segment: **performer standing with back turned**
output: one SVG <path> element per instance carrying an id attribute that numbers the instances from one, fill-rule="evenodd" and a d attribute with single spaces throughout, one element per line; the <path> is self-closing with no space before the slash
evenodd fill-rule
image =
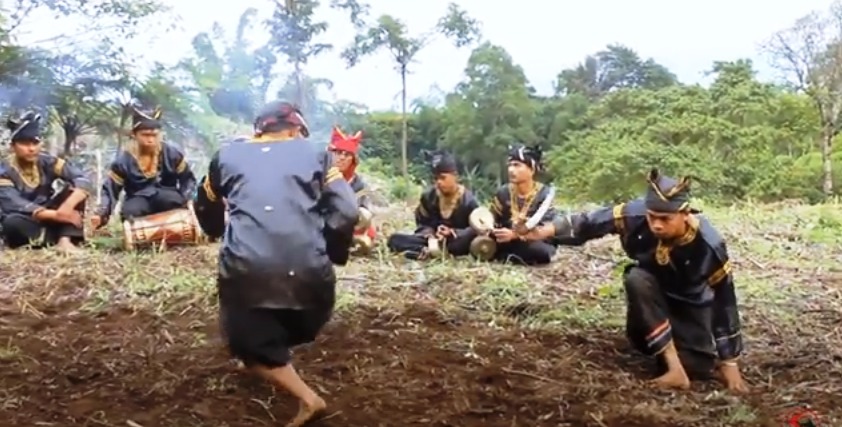
<path id="1" fill-rule="evenodd" d="M 291 364 L 291 347 L 313 341 L 331 316 L 335 300 L 336 276 L 332 264 L 344 265 L 347 261 L 358 216 L 357 200 L 350 186 L 332 162 L 330 153 L 318 149 L 305 139 L 310 134 L 302 114 L 291 104 L 276 101 L 265 106 L 255 120 L 255 138 L 248 143 L 233 144 L 217 152 L 212 158 L 207 176 L 203 178 L 195 205 L 196 213 L 202 227 L 209 236 L 223 238 L 219 258 L 218 284 L 221 322 L 230 351 L 249 369 L 275 386 L 293 394 L 300 402 L 299 414 L 286 426 L 295 427 L 303 425 L 325 410 L 326 404 L 299 376 Z M 226 227 L 224 198 L 227 202 L 230 218 Z"/>

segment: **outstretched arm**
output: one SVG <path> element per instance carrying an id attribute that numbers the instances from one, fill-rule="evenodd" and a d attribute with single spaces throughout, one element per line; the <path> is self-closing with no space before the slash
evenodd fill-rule
<path id="1" fill-rule="evenodd" d="M 597 239 L 610 234 L 624 235 L 626 222 L 625 215 L 625 203 L 610 207 L 605 207 L 587 212 L 565 215 L 556 215 L 552 221 L 538 227 L 526 236 L 531 240 L 539 240 L 552 239 L 556 245 L 579 246 L 591 240 Z"/>

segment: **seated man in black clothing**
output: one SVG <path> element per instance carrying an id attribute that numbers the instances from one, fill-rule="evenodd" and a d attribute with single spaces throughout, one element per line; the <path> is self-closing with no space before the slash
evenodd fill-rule
<path id="1" fill-rule="evenodd" d="M 493 233 L 497 243 L 495 260 L 522 265 L 537 265 L 548 264 L 556 251 L 556 246 L 552 243 L 552 239 L 533 241 L 523 240 L 515 231 L 518 225 L 535 215 L 541 205 L 550 194 L 550 188 L 535 180 L 535 174 L 542 169 L 542 152 L 539 147 L 526 147 L 521 144 L 510 147 L 508 158 L 508 171 L 509 183 L 499 187 L 492 201 L 490 209 L 494 217 L 495 227 Z M 546 211 L 538 225 L 551 222 L 555 216 L 555 210 L 551 208 Z"/>
<path id="2" fill-rule="evenodd" d="M 478 208 L 478 204 L 471 191 L 459 183 L 456 159 L 448 153 L 438 152 L 431 155 L 431 168 L 436 183 L 424 190 L 415 211 L 416 229 L 414 233 L 395 233 L 388 238 L 388 246 L 392 252 L 402 253 L 409 259 L 422 259 L 430 255 L 428 245 L 430 239 L 436 239 L 443 243 L 447 253 L 453 256 L 461 256 L 469 254 L 472 240 L 478 236 L 469 226 L 469 216 L 474 209 Z"/>
<path id="3" fill-rule="evenodd" d="M 196 179 L 188 164 L 184 154 L 176 147 L 161 140 L 161 111 L 147 112 L 136 109 L 133 116 L 132 141 L 128 148 L 118 155 L 112 164 L 102 188 L 102 203 L 97 214 L 92 219 L 92 223 L 96 229 L 107 224 L 121 191 L 125 190 L 125 198 L 123 202 L 121 216 L 123 221 L 185 207 L 191 202 L 195 189 Z"/>
<path id="4" fill-rule="evenodd" d="M 77 251 L 77 245 L 84 241 L 83 220 L 85 201 L 89 194 L 86 188 L 89 184 L 82 173 L 64 160 L 41 152 L 40 135 L 41 116 L 31 111 L 18 120 L 9 120 L 7 124 L 11 132 L 11 144 L 12 154 L 0 164 L 0 222 L 2 226 L 2 235 L 7 246 L 13 249 L 26 246 L 42 247 L 55 245 L 61 251 Z"/>

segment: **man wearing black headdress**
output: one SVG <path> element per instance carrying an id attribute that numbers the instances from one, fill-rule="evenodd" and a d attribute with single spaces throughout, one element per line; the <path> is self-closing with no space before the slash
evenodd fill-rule
<path id="1" fill-rule="evenodd" d="M 528 234 L 529 239 L 542 239 L 552 235 L 560 245 L 580 245 L 609 234 L 618 234 L 625 253 L 635 262 L 624 271 L 624 286 L 627 297 L 627 335 L 634 347 L 645 354 L 656 356 L 665 373 L 655 380 L 656 384 L 671 388 L 688 388 L 691 379 L 709 378 L 718 362 L 718 376 L 730 390 L 741 392 L 746 390 L 736 360 L 743 350 L 740 321 L 730 262 L 725 242 L 705 217 L 690 207 L 689 178 L 678 180 L 663 176 L 653 169 L 648 176 L 649 188 L 644 198 L 594 211 L 556 218 L 553 223 L 539 228 Z"/>
<path id="2" fill-rule="evenodd" d="M 413 234 L 403 233 L 395 233 L 388 238 L 388 246 L 392 252 L 403 253 L 408 259 L 422 259 L 430 255 L 428 248 L 429 239 L 436 239 L 442 242 L 447 253 L 453 256 L 461 256 L 469 254 L 472 240 L 477 236 L 469 224 L 469 217 L 472 211 L 479 206 L 472 192 L 459 182 L 456 158 L 445 152 L 430 153 L 430 167 L 435 180 L 434 184 L 424 190 L 415 211 L 416 230 Z"/>
<path id="3" fill-rule="evenodd" d="M 97 213 L 92 219 L 93 225 L 98 228 L 107 224 L 121 191 L 125 192 L 121 215 L 123 221 L 180 208 L 186 207 L 194 194 L 196 183 L 196 179 L 182 151 L 176 147 L 161 140 L 161 120 L 162 113 L 160 109 L 149 112 L 135 108 L 132 119 L 133 123 L 131 131 L 132 141 L 127 149 L 120 153 L 110 166 L 107 178 L 103 184 L 101 204 Z"/>
<path id="4" fill-rule="evenodd" d="M 498 188 L 492 201 L 490 208 L 495 220 L 495 227 L 493 234 L 498 244 L 494 259 L 499 261 L 523 265 L 536 265 L 549 264 L 557 249 L 549 240 L 526 241 L 515 230 L 538 211 L 539 207 L 549 195 L 549 187 L 535 180 L 535 174 L 543 169 L 541 147 L 527 147 L 520 144 L 510 147 L 508 155 L 508 173 L 509 183 Z M 551 222 L 555 215 L 555 209 L 551 208 L 546 211 L 538 225 Z"/>
<path id="5" fill-rule="evenodd" d="M 222 330 L 230 351 L 249 369 L 278 388 L 286 390 L 300 400 L 299 412 L 288 426 L 301 426 L 326 409 L 325 401 L 303 382 L 291 364 L 290 348 L 313 341 L 331 316 L 335 300 L 335 275 L 333 264 L 343 265 L 347 262 L 358 217 L 357 199 L 349 184 L 332 162 L 331 155 L 306 140 L 309 130 L 299 110 L 288 103 L 276 101 L 265 106 L 255 120 L 255 137 L 247 143 L 232 144 L 218 151 L 212 158 L 207 175 L 202 180 L 195 205 L 197 217 L 205 233 L 212 237 L 222 237 L 219 260 L 218 285 Z M 229 224 L 225 225 L 226 202 L 229 215 Z"/>
<path id="6" fill-rule="evenodd" d="M 2 225 L 2 235 L 8 247 L 15 248 L 31 245 L 35 247 L 52 246 L 64 251 L 78 251 L 77 245 L 84 241 L 83 223 L 84 205 L 90 184 L 81 171 L 62 159 L 41 152 L 40 130 L 41 116 L 32 111 L 17 120 L 11 119 L 6 123 L 11 133 L 11 144 L 12 154 L 0 164 L 0 221 Z"/>

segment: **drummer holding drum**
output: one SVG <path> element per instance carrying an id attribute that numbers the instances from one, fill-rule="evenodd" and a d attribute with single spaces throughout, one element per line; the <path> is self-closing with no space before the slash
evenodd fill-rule
<path id="1" fill-rule="evenodd" d="M 137 243 L 154 243 L 163 239 L 176 244 L 188 239 L 198 244 L 201 233 L 192 210 L 190 201 L 196 186 L 196 180 L 183 152 L 176 147 L 161 140 L 161 109 L 149 112 L 133 107 L 131 136 L 133 141 L 110 165 L 107 178 L 103 184 L 102 199 L 97 213 L 90 222 L 97 229 L 107 224 L 121 192 L 125 192 L 121 215 L 124 222 L 125 242 L 129 249 Z"/>

